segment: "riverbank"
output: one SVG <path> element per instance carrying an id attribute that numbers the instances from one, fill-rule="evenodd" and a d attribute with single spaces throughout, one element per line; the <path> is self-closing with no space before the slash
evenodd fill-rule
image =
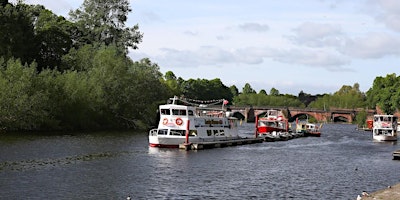
<path id="1" fill-rule="evenodd" d="M 370 193 L 369 196 L 364 196 L 363 195 L 362 200 L 396 200 L 400 199 L 400 184 L 397 184 L 393 186 L 388 186 L 388 188 L 382 189 L 375 192 Z"/>

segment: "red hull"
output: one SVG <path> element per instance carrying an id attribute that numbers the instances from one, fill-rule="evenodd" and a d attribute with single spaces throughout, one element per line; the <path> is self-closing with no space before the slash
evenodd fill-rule
<path id="1" fill-rule="evenodd" d="M 319 137 L 321 136 L 321 132 L 308 132 L 307 131 L 306 136 L 310 136 Z"/>
<path id="2" fill-rule="evenodd" d="M 257 127 L 257 130 L 259 134 L 265 134 L 270 133 L 274 131 L 279 132 L 286 132 L 286 129 L 284 128 L 273 127 L 267 126 L 259 126 L 261 127 Z"/>
<path id="3" fill-rule="evenodd" d="M 149 146 L 152 147 L 167 148 L 179 148 L 179 145 L 170 145 L 156 144 L 150 143 Z"/>

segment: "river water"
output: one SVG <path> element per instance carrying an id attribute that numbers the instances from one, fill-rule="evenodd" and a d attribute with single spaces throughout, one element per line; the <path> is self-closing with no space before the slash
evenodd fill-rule
<path id="1" fill-rule="evenodd" d="M 193 151 L 187 151 L 176 149 L 162 149 L 148 147 L 147 132 L 135 133 L 130 132 L 85 134 L 68 134 L 55 136 L 19 134 L 10 136 L 4 134 L 0 136 L 0 199 L 126 199 L 128 195 L 135 199 L 319 199 L 355 199 L 363 190 L 371 192 L 400 182 L 400 161 L 392 160 L 392 152 L 400 148 L 398 143 L 373 142 L 370 132 L 356 131 L 354 125 L 326 124 L 322 130 L 322 135 L 319 139 L 314 137 L 300 138 L 286 141 Z M 254 124 L 245 124 L 240 127 L 242 135 L 250 134 L 254 128 Z"/>

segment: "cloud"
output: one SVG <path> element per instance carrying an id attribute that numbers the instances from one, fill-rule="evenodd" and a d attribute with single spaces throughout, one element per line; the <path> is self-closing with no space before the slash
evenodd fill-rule
<path id="1" fill-rule="evenodd" d="M 269 30 L 269 26 L 265 24 L 253 23 L 243 23 L 245 24 L 241 24 L 238 26 L 240 30 L 246 31 L 263 32 L 264 32 Z"/>
<path id="2" fill-rule="evenodd" d="M 307 66 L 322 68 L 331 71 L 352 71 L 351 69 L 342 67 L 341 66 L 345 65 L 350 64 L 350 60 L 346 57 L 334 51 L 330 50 L 319 50 L 299 48 L 295 48 L 293 49 L 277 51 L 272 55 L 273 59 L 279 62 L 287 63 L 292 64 L 301 64 Z"/>
<path id="3" fill-rule="evenodd" d="M 162 18 L 156 13 L 152 11 L 144 11 L 140 12 L 140 17 L 143 21 L 147 23 L 158 22 L 163 22 Z"/>
<path id="4" fill-rule="evenodd" d="M 342 29 L 339 25 L 327 24 L 321 24 L 310 22 L 305 22 L 292 31 L 296 34 L 293 36 L 288 36 L 289 40 L 296 44 L 300 45 L 304 45 L 310 47 L 338 46 L 343 42 L 341 38 L 343 34 Z"/>
<path id="5" fill-rule="evenodd" d="M 385 56 L 393 55 L 400 56 L 400 49 L 398 48 L 400 45 L 400 39 L 397 37 L 390 34 L 381 32 L 383 33 L 371 33 L 363 37 L 359 37 L 351 38 L 347 39 L 346 44 L 340 51 L 345 54 L 355 57 L 360 58 L 381 58 Z"/>
<path id="6" fill-rule="evenodd" d="M 400 1 L 396 0 L 369 0 L 371 1 L 367 1 L 367 5 L 368 15 L 370 15 L 374 16 L 377 21 L 383 23 L 388 28 L 397 32 L 400 32 Z"/>
<path id="7" fill-rule="evenodd" d="M 188 30 L 183 33 L 186 35 L 193 36 L 197 36 L 199 33 L 196 31 L 190 31 Z"/>

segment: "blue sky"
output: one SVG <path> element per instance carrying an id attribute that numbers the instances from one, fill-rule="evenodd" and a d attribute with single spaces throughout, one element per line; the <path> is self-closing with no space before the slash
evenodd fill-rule
<path id="1" fill-rule="evenodd" d="M 235 85 L 240 91 L 247 82 L 257 91 L 264 89 L 269 92 L 272 87 L 278 89 L 280 93 L 297 95 L 301 91 L 311 94 L 333 93 L 345 85 L 352 85 L 359 82 L 361 91 L 365 92 L 371 87 L 376 77 L 394 73 L 400 76 L 400 0 L 311 0 L 293 1 L 289 0 L 273 1 L 250 0 L 246 1 L 228 0 L 135 0 L 130 2 L 133 11 L 129 16 L 127 26 L 139 25 L 139 29 L 144 35 L 143 42 L 139 44 L 139 49 L 129 52 L 134 61 L 147 57 L 160 66 L 160 72 L 173 71 L 176 76 L 187 80 L 191 78 L 210 79 L 219 78 L 227 86 Z M 69 10 L 79 8 L 84 0 L 24 0 L 28 4 L 41 4 L 55 13 L 67 17 Z"/>

